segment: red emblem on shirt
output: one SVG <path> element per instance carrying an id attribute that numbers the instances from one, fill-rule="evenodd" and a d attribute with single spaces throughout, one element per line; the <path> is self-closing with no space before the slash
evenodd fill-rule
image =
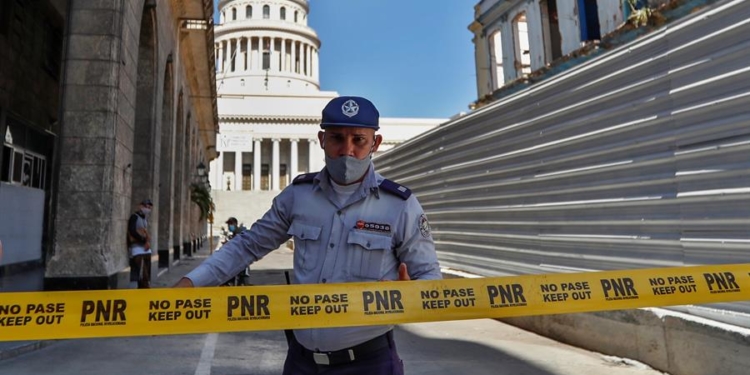
<path id="1" fill-rule="evenodd" d="M 375 223 L 371 222 L 367 222 L 363 220 L 358 220 L 355 225 L 355 229 L 373 231 L 387 233 L 391 233 L 391 228 L 390 224 Z"/>

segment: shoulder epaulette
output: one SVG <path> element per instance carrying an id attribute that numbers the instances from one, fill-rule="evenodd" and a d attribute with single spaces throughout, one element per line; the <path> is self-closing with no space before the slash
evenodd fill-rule
<path id="1" fill-rule="evenodd" d="M 293 184 L 308 183 L 312 182 L 315 178 L 317 176 L 318 172 L 313 172 L 315 173 L 308 173 L 299 175 L 295 177 L 292 183 Z"/>
<path id="2" fill-rule="evenodd" d="M 404 200 L 408 199 L 411 195 L 411 191 L 407 188 L 388 179 L 384 179 L 379 185 L 380 189 L 398 196 Z"/>

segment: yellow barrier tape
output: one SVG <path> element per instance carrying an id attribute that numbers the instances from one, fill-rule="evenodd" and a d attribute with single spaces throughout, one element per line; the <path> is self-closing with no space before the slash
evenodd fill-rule
<path id="1" fill-rule="evenodd" d="M 737 264 L 562 274 L 530 275 L 509 277 L 426 281 L 204 288 L 11 293 L 0 293 L 0 341 L 177 334 L 390 324 L 599 311 L 661 306 L 750 300 L 750 264 Z"/>

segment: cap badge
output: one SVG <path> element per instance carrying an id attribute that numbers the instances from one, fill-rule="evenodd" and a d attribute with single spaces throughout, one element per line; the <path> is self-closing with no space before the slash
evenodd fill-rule
<path id="1" fill-rule="evenodd" d="M 354 100 L 350 99 L 343 103 L 342 107 L 342 113 L 350 118 L 358 114 L 359 108 L 359 106 Z"/>

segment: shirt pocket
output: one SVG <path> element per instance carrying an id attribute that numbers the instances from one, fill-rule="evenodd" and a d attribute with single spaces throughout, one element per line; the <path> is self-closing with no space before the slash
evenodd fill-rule
<path id="1" fill-rule="evenodd" d="M 293 222 L 287 233 L 294 237 L 294 266 L 308 271 L 313 269 L 317 263 L 316 251 L 320 248 L 320 235 L 322 227 L 312 225 Z"/>
<path id="2" fill-rule="evenodd" d="M 382 276 L 382 268 L 384 262 L 384 258 L 391 250 L 392 237 L 388 235 L 377 234 L 362 232 L 357 230 L 353 230 L 349 233 L 347 241 L 349 249 L 349 255 L 348 259 L 349 271 L 357 280 L 380 280 Z"/>

